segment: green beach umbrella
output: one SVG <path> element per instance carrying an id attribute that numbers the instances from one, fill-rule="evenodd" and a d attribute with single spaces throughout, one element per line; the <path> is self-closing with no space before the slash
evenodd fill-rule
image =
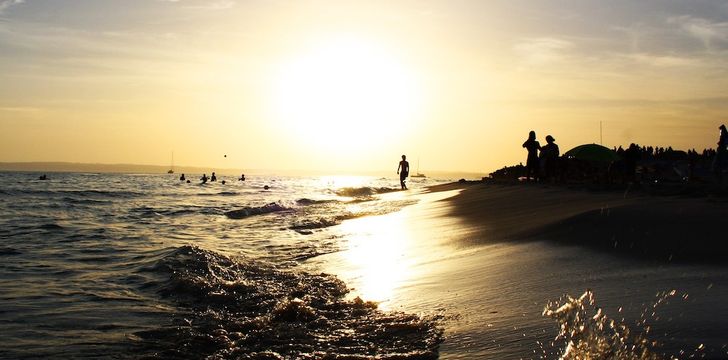
<path id="1" fill-rule="evenodd" d="M 606 147 L 596 144 L 583 144 L 585 145 L 580 145 L 568 151 L 564 154 L 569 158 L 572 158 L 586 161 L 599 162 L 611 162 L 621 159 L 616 152 Z"/>

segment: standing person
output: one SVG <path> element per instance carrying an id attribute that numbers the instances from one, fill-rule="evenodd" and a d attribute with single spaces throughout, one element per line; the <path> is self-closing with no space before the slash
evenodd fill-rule
<path id="1" fill-rule="evenodd" d="M 558 169 L 558 160 L 560 153 L 559 148 L 557 144 L 555 144 L 555 139 L 551 135 L 547 135 L 545 139 L 548 144 L 540 148 L 540 163 L 542 170 L 542 174 L 544 175 L 545 179 L 549 180 L 555 177 L 557 173 Z"/>
<path id="2" fill-rule="evenodd" d="M 201 180 L 203 184 L 207 182 L 208 180 L 208 176 L 207 178 L 206 174 L 202 174 L 204 175 L 199 179 Z"/>
<path id="3" fill-rule="evenodd" d="M 217 178 L 215 172 L 212 172 L 212 174 L 210 178 L 210 181 L 213 182 L 217 181 Z"/>
<path id="4" fill-rule="evenodd" d="M 718 179 L 718 182 L 722 184 L 722 178 L 723 172 L 728 164 L 728 132 L 724 124 L 719 127 L 720 133 L 719 140 L 717 144 L 716 153 L 712 166 L 713 166 L 713 171 L 715 172 Z"/>
<path id="5" fill-rule="evenodd" d="M 530 131 L 528 139 L 523 143 L 522 147 L 527 148 L 528 154 L 526 165 L 527 172 L 526 176 L 527 180 L 533 179 L 536 180 L 538 175 L 539 170 L 539 166 L 538 151 L 541 147 L 539 142 L 536 140 L 536 136 L 535 131 Z"/>
<path id="6" fill-rule="evenodd" d="M 397 172 L 400 176 L 400 182 L 402 191 L 403 190 L 407 190 L 406 186 L 405 181 L 408 176 L 409 172 L 409 164 L 406 160 L 406 155 L 402 155 L 402 159 L 399 163 L 398 167 Z"/>

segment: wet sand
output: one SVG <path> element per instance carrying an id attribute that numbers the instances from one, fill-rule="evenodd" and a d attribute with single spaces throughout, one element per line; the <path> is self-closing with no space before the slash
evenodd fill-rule
<path id="1" fill-rule="evenodd" d="M 609 316 L 632 327 L 647 310 L 653 318 L 651 338 L 662 344 L 659 350 L 668 353 L 706 354 L 710 356 L 727 356 L 724 335 L 728 330 L 728 270 L 718 263 L 724 259 L 725 247 L 720 243 L 721 219 L 728 215 L 728 204 L 716 200 L 651 197 L 637 193 L 592 192 L 534 185 L 493 185 L 478 182 L 442 185 L 429 191 L 390 194 L 418 198 L 420 202 L 397 213 L 351 220 L 329 230 L 343 241 L 344 251 L 311 259 L 307 267 L 335 274 L 352 287 L 352 295 L 379 302 L 384 310 L 407 311 L 440 318 L 446 337 L 441 349 L 441 359 L 522 358 L 557 358 L 564 345 L 552 342 L 558 331 L 557 324 L 541 315 L 546 303 L 565 294 L 577 296 L 587 289 L 593 290 L 600 305 Z M 660 293 L 671 290 L 690 295 L 662 306 L 654 316 L 651 307 Z"/>

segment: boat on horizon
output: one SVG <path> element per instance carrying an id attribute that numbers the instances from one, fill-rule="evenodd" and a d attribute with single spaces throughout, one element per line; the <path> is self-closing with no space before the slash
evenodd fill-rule
<path id="1" fill-rule="evenodd" d="M 170 168 L 167 173 L 170 174 L 174 174 L 174 155 L 172 151 L 171 165 Z"/>
<path id="2" fill-rule="evenodd" d="M 426 178 L 426 175 L 419 172 L 419 160 L 418 158 L 418 163 L 417 170 L 416 174 L 412 175 L 409 176 L 412 178 Z"/>

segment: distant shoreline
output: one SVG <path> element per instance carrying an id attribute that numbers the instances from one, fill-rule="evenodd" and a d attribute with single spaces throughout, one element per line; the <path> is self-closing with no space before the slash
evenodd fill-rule
<path id="1" fill-rule="evenodd" d="M 0 162 L 0 171 L 43 173 L 65 172 L 74 173 L 111 173 L 144 174 L 166 174 L 170 167 L 163 165 L 117 164 L 85 163 L 60 162 Z M 394 170 L 390 171 L 342 171 L 338 172 L 307 170 L 240 169 L 193 166 L 174 166 L 174 174 L 209 174 L 213 171 L 220 175 L 234 175 L 238 176 L 242 173 L 250 175 L 303 176 L 329 176 L 342 175 L 363 176 L 396 177 Z M 483 177 L 486 173 L 448 171 L 429 171 L 427 177 L 438 179 L 457 179 L 461 178 L 478 179 Z"/>

